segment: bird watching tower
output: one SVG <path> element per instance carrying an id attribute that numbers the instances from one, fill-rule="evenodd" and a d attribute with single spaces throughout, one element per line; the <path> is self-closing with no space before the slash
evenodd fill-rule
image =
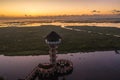
<path id="1" fill-rule="evenodd" d="M 58 53 L 56 49 L 58 48 L 58 44 L 62 43 L 61 42 L 61 37 L 55 32 L 53 31 L 45 37 L 45 41 L 49 46 L 50 49 L 49 50 L 50 60 L 51 64 L 55 65 L 56 63 L 56 53 Z"/>
<path id="2" fill-rule="evenodd" d="M 61 37 L 55 32 L 53 31 L 45 37 L 45 42 L 49 45 L 49 49 L 50 63 L 41 63 L 35 67 L 31 73 L 27 76 L 26 77 L 24 80 L 35 80 L 37 76 L 39 80 L 57 80 L 58 78 L 58 77 L 67 75 L 72 73 L 73 69 L 73 63 L 71 61 L 64 59 L 62 59 L 56 60 L 57 49 L 56 51 L 57 47 L 58 49 L 58 44 L 62 43 L 61 42 Z M 65 79 L 65 78 L 66 77 L 62 78 Z"/>

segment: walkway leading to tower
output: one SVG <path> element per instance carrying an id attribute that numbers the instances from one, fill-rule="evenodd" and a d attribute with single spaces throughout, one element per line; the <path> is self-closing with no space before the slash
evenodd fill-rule
<path id="1" fill-rule="evenodd" d="M 31 73 L 28 74 L 25 79 L 22 80 L 36 80 L 34 79 L 38 76 L 37 75 L 38 66 L 34 68 L 31 72 Z"/>
<path id="2" fill-rule="evenodd" d="M 71 61 L 64 59 L 56 60 L 56 57 L 58 45 L 59 44 L 61 43 L 61 38 L 56 32 L 52 31 L 50 34 L 49 33 L 45 39 L 45 41 L 48 45 L 50 49 L 49 51 L 50 59 L 50 63 L 45 63 L 41 64 L 41 63 L 37 65 L 38 66 L 34 68 L 30 74 L 27 75 L 25 79 L 19 79 L 22 80 L 35 80 L 37 77 L 39 80 L 43 79 L 41 80 L 56 80 L 57 77 L 57 80 L 58 80 L 58 77 L 67 75 L 72 73 L 73 69 L 73 63 Z"/>

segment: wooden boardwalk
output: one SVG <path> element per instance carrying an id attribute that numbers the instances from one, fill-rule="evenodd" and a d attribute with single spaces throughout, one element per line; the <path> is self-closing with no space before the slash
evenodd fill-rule
<path id="1" fill-rule="evenodd" d="M 38 66 L 34 68 L 31 73 L 28 74 L 24 80 L 36 80 L 34 79 L 38 76 L 37 75 Z"/>

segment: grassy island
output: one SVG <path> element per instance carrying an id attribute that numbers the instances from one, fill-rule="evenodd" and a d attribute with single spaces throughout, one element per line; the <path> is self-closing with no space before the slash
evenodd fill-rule
<path id="1" fill-rule="evenodd" d="M 52 31 L 54 31 L 58 33 L 62 38 L 62 42 L 59 47 L 59 49 L 58 47 L 59 53 L 78 52 L 84 52 L 95 51 L 108 50 L 112 50 L 119 49 L 120 51 L 120 37 L 113 36 L 116 35 L 120 35 L 120 29 L 118 28 L 110 28 L 102 27 L 78 26 L 74 27 L 70 26 L 66 26 L 68 27 L 66 28 L 79 29 L 84 31 L 79 31 L 71 30 L 63 28 L 62 28 L 58 26 L 47 25 L 47 26 L 29 27 L 12 27 L 0 28 L 0 54 L 9 55 L 13 56 L 16 55 L 35 55 L 48 54 L 48 50 L 49 50 L 48 46 L 45 42 L 44 39 L 46 35 Z M 103 34 L 98 34 L 98 33 L 102 33 Z M 107 35 L 108 34 L 110 35 Z"/>

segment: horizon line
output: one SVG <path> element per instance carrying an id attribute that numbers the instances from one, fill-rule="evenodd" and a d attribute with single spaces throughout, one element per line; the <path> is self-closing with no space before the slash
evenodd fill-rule
<path id="1" fill-rule="evenodd" d="M 30 15 L 18 16 L 12 16 L 0 15 L 0 18 L 29 18 L 42 17 L 54 17 L 67 16 L 120 16 L 120 14 L 79 14 L 81 15 L 77 14 L 63 14 L 61 15 L 42 15 L 34 16 Z"/>

